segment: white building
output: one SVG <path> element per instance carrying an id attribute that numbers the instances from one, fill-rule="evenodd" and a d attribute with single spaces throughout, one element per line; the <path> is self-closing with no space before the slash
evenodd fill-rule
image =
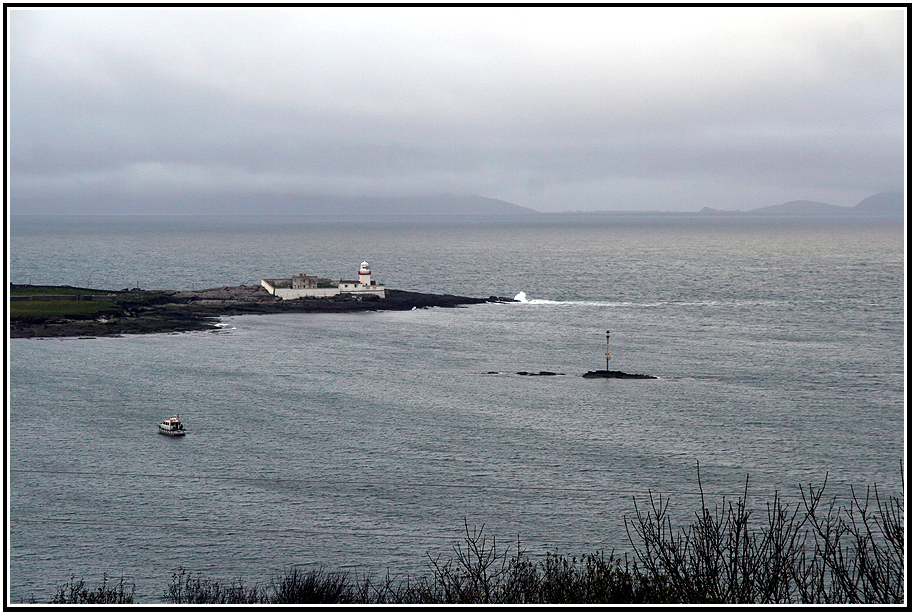
<path id="1" fill-rule="evenodd" d="M 283 279 L 262 279 L 261 284 L 268 292 L 283 299 L 312 298 L 325 298 L 343 294 L 358 297 L 369 295 L 385 298 L 385 287 L 372 279 L 368 263 L 363 260 L 358 271 L 359 280 L 335 280 L 302 274 Z"/>

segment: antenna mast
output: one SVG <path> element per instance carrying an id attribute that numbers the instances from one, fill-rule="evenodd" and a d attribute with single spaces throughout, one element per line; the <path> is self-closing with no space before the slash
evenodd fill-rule
<path id="1" fill-rule="evenodd" d="M 609 360 L 610 356 L 609 349 L 609 341 L 610 333 L 608 329 L 606 332 L 607 345 L 606 348 L 606 371 L 610 372 L 609 371 Z"/>

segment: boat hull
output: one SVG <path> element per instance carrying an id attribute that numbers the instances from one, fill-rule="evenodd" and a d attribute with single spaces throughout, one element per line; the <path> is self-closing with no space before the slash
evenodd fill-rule
<path id="1" fill-rule="evenodd" d="M 159 433 L 164 435 L 171 436 L 182 436 L 186 435 L 186 431 L 182 430 L 176 430 L 166 429 L 159 426 Z"/>

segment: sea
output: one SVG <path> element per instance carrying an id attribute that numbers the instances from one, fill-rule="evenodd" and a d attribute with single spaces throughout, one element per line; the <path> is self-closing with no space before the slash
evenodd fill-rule
<path id="1" fill-rule="evenodd" d="M 633 520 L 656 503 L 667 503 L 675 530 L 692 522 L 703 503 L 711 510 L 746 496 L 753 524 L 765 525 L 767 505 L 777 497 L 794 506 L 811 486 L 843 502 L 854 492 L 901 496 L 907 464 L 907 248 L 904 224 L 899 220 L 750 218 L 745 216 L 545 214 L 525 218 L 306 216 L 10 216 L 8 243 L 8 282 L 39 285 L 190 290 L 239 285 L 299 273 L 351 279 L 364 259 L 379 282 L 400 290 L 516 299 L 463 307 L 333 314 L 311 313 L 224 317 L 215 331 L 61 339 L 13 339 L 7 341 L 7 603 L 47 602 L 62 583 L 125 579 L 139 603 L 161 603 L 174 574 L 184 573 L 224 583 L 267 584 L 293 567 L 345 572 L 352 578 L 417 578 L 454 556 L 467 533 L 484 535 L 500 549 L 538 559 L 548 553 L 632 555 Z M 582 379 L 586 371 L 607 368 L 658 377 L 655 380 Z M 157 422 L 178 414 L 189 432 L 183 439 L 158 435 Z"/>

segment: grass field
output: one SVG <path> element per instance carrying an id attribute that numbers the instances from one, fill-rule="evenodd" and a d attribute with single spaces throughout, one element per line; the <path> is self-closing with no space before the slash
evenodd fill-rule
<path id="1" fill-rule="evenodd" d="M 108 313 L 115 313 L 120 311 L 116 304 L 110 302 L 96 301 L 56 300 L 16 301 L 10 303 L 10 318 L 87 318 L 94 317 Z"/>
<path id="2" fill-rule="evenodd" d="M 12 285 L 10 291 L 10 296 L 33 296 L 50 295 L 54 296 L 71 295 L 106 295 L 111 293 L 111 291 L 76 288 L 68 286 L 36 286 Z"/>
<path id="3" fill-rule="evenodd" d="M 42 286 L 10 285 L 10 298 L 19 297 L 43 297 L 35 300 L 9 300 L 10 319 L 85 319 L 108 315 L 117 315 L 127 309 L 150 303 L 160 297 L 161 293 L 149 292 L 119 292 L 104 290 L 77 288 L 66 286 Z M 85 300 L 86 296 L 104 296 L 107 300 Z M 73 299 L 66 299 L 72 295 Z"/>

